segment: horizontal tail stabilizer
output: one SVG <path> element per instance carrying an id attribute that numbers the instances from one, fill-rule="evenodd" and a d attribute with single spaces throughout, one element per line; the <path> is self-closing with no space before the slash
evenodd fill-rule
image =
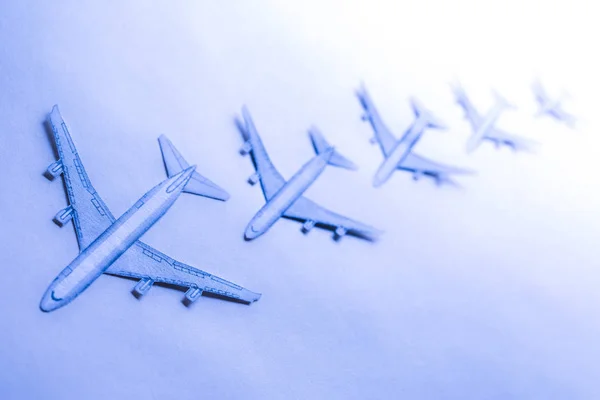
<path id="1" fill-rule="evenodd" d="M 219 200 L 225 201 L 229 199 L 229 194 L 223 189 L 194 170 L 191 178 L 187 184 L 183 191 L 186 193 L 194 194 Z M 170 177 L 189 167 L 188 163 L 181 155 L 166 136 L 162 135 L 158 139 L 167 175 Z"/>
<path id="2" fill-rule="evenodd" d="M 442 129 L 447 129 L 444 123 L 436 117 L 434 116 L 432 112 L 425 108 L 423 104 L 413 96 L 410 100 L 411 106 L 413 110 L 416 117 L 422 119 L 426 122 L 427 126 L 431 128 Z"/>
<path id="3" fill-rule="evenodd" d="M 321 132 L 315 127 L 311 127 L 309 130 L 309 135 L 314 148 L 316 153 L 320 154 L 328 149 L 332 147 L 326 140 L 323 136 Z M 351 161 L 342 155 L 336 150 L 334 150 L 333 154 L 328 163 L 328 164 L 342 168 L 354 170 L 359 168 Z"/>

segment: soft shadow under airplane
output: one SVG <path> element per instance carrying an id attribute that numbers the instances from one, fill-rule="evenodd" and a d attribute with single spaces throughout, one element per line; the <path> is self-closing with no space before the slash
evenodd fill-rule
<path id="1" fill-rule="evenodd" d="M 476 149 L 484 139 L 493 142 L 498 147 L 503 144 L 508 146 L 515 150 L 532 151 L 534 146 L 538 143 L 519 136 L 510 134 L 493 126 L 503 110 L 514 107 L 498 94 L 494 92 L 495 100 L 495 104 L 485 116 L 484 116 L 477 111 L 461 86 L 456 83 L 451 86 L 458 104 L 462 107 L 465 112 L 465 116 L 469 121 L 474 132 L 467 142 L 466 149 L 469 153 Z"/>
<path id="2" fill-rule="evenodd" d="M 189 305 L 204 293 L 223 299 L 249 304 L 259 299 L 261 295 L 250 291 L 230 282 L 175 260 L 144 243 L 138 239 L 170 208 L 182 192 L 195 194 L 221 200 L 227 200 L 229 196 L 225 191 L 195 171 L 195 166 L 190 167 L 166 137 L 160 136 L 159 141 L 168 178 L 149 191 L 119 218 L 115 218 L 90 182 L 58 107 L 54 106 L 48 121 L 53 133 L 59 160 L 50 165 L 45 174 L 50 179 L 63 175 L 69 206 L 56 214 L 55 222 L 62 226 L 72 219 L 74 224 L 80 250 L 79 255 L 54 279 L 41 300 L 40 307 L 43 311 L 49 312 L 66 305 L 80 294 L 103 273 L 139 280 L 133 291 L 137 298 L 147 293 L 154 283 L 170 285 L 186 289 L 184 304 Z"/>
<path id="3" fill-rule="evenodd" d="M 316 128 L 311 128 L 310 133 L 312 142 L 317 154 L 303 166 L 287 182 L 273 165 L 265 149 L 247 107 L 242 107 L 242 114 L 244 122 L 236 119 L 237 124 L 244 138 L 245 142 L 240 151 L 242 155 L 251 153 L 256 172 L 248 179 L 252 185 L 260 181 L 266 203 L 251 220 L 246 228 L 245 235 L 246 240 L 251 240 L 265 233 L 280 217 L 284 217 L 303 222 L 302 231 L 307 234 L 315 225 L 335 230 L 333 235 L 336 240 L 348 234 L 369 240 L 375 240 L 381 232 L 371 227 L 332 212 L 318 205 L 302 195 L 324 170 L 327 164 L 350 169 L 354 169 L 355 165 L 335 151 L 325 140 Z"/>
<path id="4" fill-rule="evenodd" d="M 415 116 L 415 120 L 400 139 L 396 139 L 384 123 L 368 92 L 363 85 L 356 93 L 364 112 L 362 119 L 371 123 L 374 133 L 371 143 L 379 143 L 384 159 L 373 179 L 373 186 L 378 187 L 387 181 L 396 169 L 412 172 L 414 180 L 418 180 L 422 174 L 435 178 L 437 184 L 447 183 L 456 184 L 449 176 L 453 174 L 471 174 L 475 172 L 470 170 L 437 163 L 415 154 L 412 150 L 421 137 L 426 128 L 433 128 L 444 129 L 443 124 L 438 120 L 415 99 L 411 98 L 411 103 Z"/>
<path id="5" fill-rule="evenodd" d="M 566 123 L 568 126 L 573 127 L 575 123 L 575 117 L 563 110 L 561 101 L 564 95 L 554 100 L 550 99 L 547 93 L 538 79 L 532 85 L 532 89 L 539 106 L 536 116 L 548 115 L 559 121 Z"/>

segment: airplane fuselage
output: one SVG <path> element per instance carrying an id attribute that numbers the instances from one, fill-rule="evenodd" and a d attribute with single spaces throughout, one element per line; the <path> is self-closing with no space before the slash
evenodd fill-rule
<path id="1" fill-rule="evenodd" d="M 411 127 L 392 149 L 388 156 L 384 160 L 378 169 L 373 179 L 373 186 L 377 187 L 386 182 L 398 167 L 406 158 L 422 135 L 426 126 L 421 120 L 420 118 L 417 118 Z"/>
<path id="2" fill-rule="evenodd" d="M 314 157 L 309 161 L 289 180 L 285 184 L 257 213 L 251 220 L 248 225 L 245 232 L 245 239 L 250 240 L 255 238 L 266 232 L 284 213 L 311 185 L 315 180 L 324 170 L 333 154 L 333 149 L 331 148 Z"/>
<path id="3" fill-rule="evenodd" d="M 49 312 L 68 304 L 81 293 L 103 273 L 157 221 L 174 203 L 191 177 L 195 167 L 190 167 L 174 176 L 165 180 L 150 190 L 100 235 L 86 248 L 55 278 L 46 291 L 40 303 L 40 308 L 44 311 Z"/>

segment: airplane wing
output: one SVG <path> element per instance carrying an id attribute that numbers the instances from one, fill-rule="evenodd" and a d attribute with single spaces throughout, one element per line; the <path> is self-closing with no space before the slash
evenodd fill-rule
<path id="1" fill-rule="evenodd" d="M 211 296 L 242 303 L 249 304 L 258 300 L 262 294 L 255 293 L 233 283 L 175 260 L 146 244 L 138 240 L 134 245 L 127 250 L 124 254 L 111 265 L 105 274 L 140 280 L 134 290 L 140 295 L 145 294 L 154 283 L 177 286 L 188 290 L 185 298 L 191 303 L 204 293 Z"/>
<path id="2" fill-rule="evenodd" d="M 67 126 L 62 117 L 57 106 L 55 104 L 48 120 L 49 125 L 53 132 L 59 159 L 48 168 L 46 175 L 54 178 L 62 173 L 68 199 L 69 206 L 56 214 L 55 221 L 62 226 L 72 218 L 73 220 L 80 250 L 84 249 L 113 223 L 115 219 L 104 202 L 91 184 L 69 133 Z"/>
<path id="3" fill-rule="evenodd" d="M 420 174 L 428 175 L 437 179 L 440 183 L 443 181 L 448 181 L 447 176 L 453 174 L 473 174 L 474 171 L 467 169 L 451 166 L 435 162 L 411 152 L 397 168 L 399 169 L 411 171 L 417 176 Z"/>
<path id="4" fill-rule="evenodd" d="M 550 110 L 550 114 L 555 118 L 560 121 L 564 122 L 568 125 L 572 127 L 574 126 L 576 118 L 571 114 L 563 110 L 563 108 L 559 105 L 554 108 L 554 109 Z"/>
<path id="5" fill-rule="evenodd" d="M 70 206 L 59 212 L 55 218 L 61 225 L 66 224 L 72 217 L 80 249 L 84 249 L 115 221 L 115 218 L 92 185 L 81 162 L 65 122 L 55 105 L 48 120 L 54 136 L 59 159 L 48 168 L 47 174 L 55 177 L 62 173 Z M 107 274 L 130 278 L 141 279 L 142 288 L 149 289 L 154 282 L 174 285 L 190 289 L 188 300 L 193 301 L 203 292 L 235 301 L 250 303 L 259 299 L 260 295 L 205 272 L 176 261 L 142 242 L 138 241 L 129 249 L 107 270 Z"/>
<path id="6" fill-rule="evenodd" d="M 380 116 L 378 111 L 365 87 L 361 85 L 361 88 L 357 90 L 356 94 L 364 111 L 363 120 L 368 120 L 370 123 L 374 131 L 374 139 L 378 142 L 382 152 L 386 157 L 390 154 L 394 147 L 397 140 L 385 124 Z"/>
<path id="7" fill-rule="evenodd" d="M 250 152 L 256 172 L 249 180 L 253 184 L 259 179 L 264 196 L 267 201 L 273 197 L 281 188 L 286 182 L 282 175 L 279 173 L 271 161 L 261 140 L 248 109 L 244 106 L 242 109 L 242 114 L 244 121 L 244 125 L 241 125 L 240 121 L 236 121 L 241 132 L 244 137 L 245 142 L 240 152 L 243 154 Z"/>
<path id="8" fill-rule="evenodd" d="M 335 229 L 337 234 L 342 235 L 347 232 L 356 236 L 370 240 L 376 240 L 381 232 L 369 226 L 345 217 L 330 211 L 322 207 L 305 197 L 300 197 L 284 213 L 284 217 L 300 221 L 311 222 L 310 226 L 317 224 L 326 227 Z"/>
<path id="9" fill-rule="evenodd" d="M 537 142 L 515 135 L 511 134 L 499 129 L 494 128 L 487 133 L 484 138 L 490 140 L 494 142 L 498 145 L 500 144 L 504 144 L 511 147 L 516 151 L 533 151 L 538 144 Z"/>

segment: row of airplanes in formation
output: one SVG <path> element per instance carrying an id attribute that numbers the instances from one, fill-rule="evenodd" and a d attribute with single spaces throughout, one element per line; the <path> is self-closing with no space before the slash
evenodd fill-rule
<path id="1" fill-rule="evenodd" d="M 68 304 L 103 274 L 138 280 L 132 292 L 138 298 L 146 294 L 153 285 L 175 286 L 187 290 L 182 303 L 188 305 L 204 295 L 247 304 L 257 301 L 261 295 L 218 277 L 175 260 L 141 241 L 141 236 L 171 207 L 182 192 L 189 193 L 225 201 L 229 196 L 224 190 L 195 171 L 196 166 L 190 166 L 168 139 L 163 135 L 158 139 L 168 177 L 145 194 L 119 218 L 115 218 L 92 185 L 57 106 L 53 107 L 48 119 L 48 124 L 52 131 L 59 160 L 49 166 L 45 174 L 51 180 L 62 174 L 64 181 L 69 205 L 55 216 L 54 221 L 61 227 L 72 219 L 77 237 L 80 253 L 50 284 L 40 303 L 41 310 L 49 312 Z M 260 182 L 266 203 L 250 221 L 245 232 L 245 240 L 252 240 L 265 233 L 279 218 L 283 217 L 303 222 L 302 231 L 306 233 L 316 226 L 332 229 L 336 240 L 348 234 L 374 241 L 381 232 L 373 228 L 325 209 L 303 195 L 328 164 L 355 170 L 355 165 L 332 148 L 316 128 L 312 128 L 309 133 L 317 154 L 286 181 L 271 162 L 248 110 L 244 106 L 241 120 L 235 119 L 245 141 L 241 150 L 242 154 L 251 154 L 256 171 L 249 179 L 250 184 Z M 363 119 L 370 122 L 375 134 L 373 140 L 379 144 L 385 158 L 375 175 L 373 185 L 378 186 L 386 182 L 396 169 L 410 171 L 416 177 L 423 175 L 431 176 L 439 182 L 450 182 L 449 176 L 470 171 L 439 164 L 412 153 L 412 149 L 427 127 L 439 128 L 443 125 L 415 99 L 411 100 L 416 119 L 400 139 L 396 139 L 384 124 L 370 96 L 364 86 L 356 92 L 364 111 Z M 509 106 L 500 96 L 496 96 L 496 103 L 485 116 L 478 112 L 460 87 L 455 87 L 454 91 L 458 102 L 464 110 L 474 132 L 467 145 L 467 150 L 472 151 L 484 140 L 507 145 L 516 149 L 527 148 L 530 142 L 497 129 L 494 125 L 502 110 Z M 534 87 L 540 111 L 567 123 L 574 119 L 563 111 L 559 102 L 550 100 L 538 83 Z"/>

